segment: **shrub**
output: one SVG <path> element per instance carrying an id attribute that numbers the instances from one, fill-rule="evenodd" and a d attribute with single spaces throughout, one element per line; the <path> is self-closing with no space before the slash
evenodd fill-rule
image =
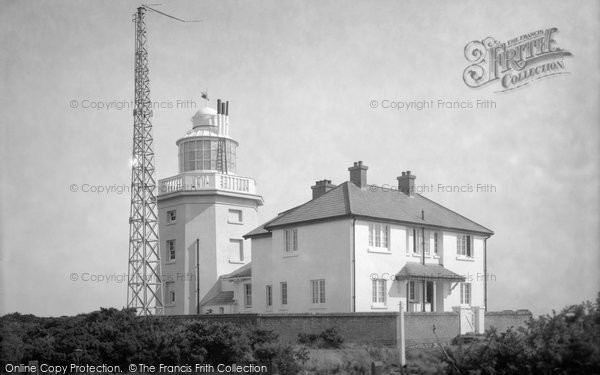
<path id="1" fill-rule="evenodd" d="M 315 345 L 315 344 L 319 338 L 319 334 L 307 333 L 299 333 L 298 336 L 298 341 L 299 343 L 311 346 L 311 347 Z"/>
<path id="2" fill-rule="evenodd" d="M 298 342 L 301 344 L 308 345 L 309 347 L 320 348 L 340 348 L 342 345 L 344 340 L 343 339 L 335 327 L 333 327 L 326 329 L 318 334 L 312 333 L 298 333 Z"/>
<path id="3" fill-rule="evenodd" d="M 339 334 L 336 328 L 335 327 L 331 327 L 321 332 L 320 337 L 323 340 L 326 347 L 338 348 L 342 345 L 344 340 L 343 339 Z"/>
<path id="4" fill-rule="evenodd" d="M 296 350 L 290 345 L 283 345 L 275 343 L 262 343 L 254 351 L 254 359 L 260 363 L 272 366 L 272 371 L 278 370 L 278 373 L 282 375 L 293 375 L 297 374 L 301 371 L 302 367 L 300 364 L 304 364 L 308 358 L 308 351 L 304 348 L 300 348 Z"/>
<path id="5" fill-rule="evenodd" d="M 595 304 L 588 302 L 564 308 L 559 314 L 546 315 L 529 321 L 526 327 L 499 333 L 495 330 L 487 331 L 483 340 L 474 340 L 470 343 L 465 343 L 465 340 L 456 341 L 457 345 L 444 348 L 443 360 L 448 364 L 446 373 L 451 374 L 473 373 L 484 374 L 600 374 L 600 293 Z"/>

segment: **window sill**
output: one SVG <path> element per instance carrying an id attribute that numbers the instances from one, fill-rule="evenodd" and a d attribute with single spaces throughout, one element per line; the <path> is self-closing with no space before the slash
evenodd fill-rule
<path id="1" fill-rule="evenodd" d="M 244 264 L 244 261 L 237 260 L 233 260 L 229 259 L 228 262 L 231 264 Z"/>
<path id="2" fill-rule="evenodd" d="M 176 221 L 172 222 L 166 223 L 166 226 L 175 225 L 176 223 Z"/>
<path id="3" fill-rule="evenodd" d="M 432 258 L 435 259 L 439 259 L 442 258 L 438 255 L 433 255 Z"/>
<path id="4" fill-rule="evenodd" d="M 325 305 L 321 306 L 315 306 L 309 307 L 309 310 L 326 310 L 327 308 L 327 306 L 323 306 Z"/>
<path id="5" fill-rule="evenodd" d="M 368 247 L 367 250 L 367 252 L 374 253 L 387 254 L 391 254 L 391 251 L 387 248 Z"/>
<path id="6" fill-rule="evenodd" d="M 165 261 L 166 266 L 167 265 L 170 264 L 175 264 L 176 262 L 176 260 L 169 260 Z"/>
<path id="7" fill-rule="evenodd" d="M 388 308 L 388 306 L 384 304 L 372 304 L 371 307 L 372 310 L 387 310 Z"/>
<path id="8" fill-rule="evenodd" d="M 464 261 L 468 261 L 473 262 L 476 260 L 472 257 L 460 256 L 458 256 L 457 255 L 456 260 Z"/>
<path id="9" fill-rule="evenodd" d="M 420 254 L 416 253 L 412 253 L 408 255 L 406 255 L 410 257 L 410 256 L 418 258 L 420 258 L 423 256 Z"/>
<path id="10" fill-rule="evenodd" d="M 286 258 L 297 257 L 300 255 L 295 252 L 293 253 L 284 253 L 283 257 Z"/>
<path id="11" fill-rule="evenodd" d="M 245 224 L 243 222 L 235 221 L 229 221 L 228 219 L 228 224 L 241 225 Z"/>

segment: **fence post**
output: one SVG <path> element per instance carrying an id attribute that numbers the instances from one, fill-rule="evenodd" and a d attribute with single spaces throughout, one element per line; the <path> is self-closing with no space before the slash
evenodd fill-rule
<path id="1" fill-rule="evenodd" d="M 397 342 L 399 350 L 400 364 L 401 367 L 405 366 L 406 362 L 405 351 L 406 347 L 405 346 L 405 324 L 404 309 L 402 301 L 399 303 L 400 309 L 400 315 L 397 321 L 399 334 L 397 338 Z"/>

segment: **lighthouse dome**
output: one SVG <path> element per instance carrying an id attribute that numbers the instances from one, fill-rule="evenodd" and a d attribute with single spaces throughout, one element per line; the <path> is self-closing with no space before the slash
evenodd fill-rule
<path id="1" fill-rule="evenodd" d="M 215 118 L 218 112 L 214 109 L 209 107 L 205 107 L 198 110 L 192 118 L 191 120 L 194 128 L 200 126 L 216 126 Z"/>

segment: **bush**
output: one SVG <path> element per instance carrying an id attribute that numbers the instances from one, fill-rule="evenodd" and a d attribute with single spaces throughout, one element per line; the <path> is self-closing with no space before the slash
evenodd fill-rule
<path id="1" fill-rule="evenodd" d="M 184 320 L 167 317 L 137 317 L 134 310 L 117 310 L 111 308 L 71 317 L 49 318 L 40 318 L 29 315 L 12 314 L 0 317 L 0 363 L 3 369 L 5 363 L 25 363 L 30 360 L 38 360 L 47 364 L 64 365 L 77 362 L 92 365 L 106 364 L 119 365 L 125 370 L 129 363 L 160 364 L 171 365 L 197 363 L 218 364 L 254 362 L 276 367 L 281 375 L 296 374 L 301 370 L 301 365 L 309 358 L 305 348 L 296 349 L 277 343 L 277 335 L 268 330 L 242 327 L 235 324 L 190 319 Z M 335 342 L 335 335 L 330 334 L 328 340 Z"/>
<path id="2" fill-rule="evenodd" d="M 314 347 L 316 343 L 319 338 L 319 334 L 307 333 L 299 333 L 298 336 L 298 342 L 301 344 L 310 345 L 308 346 Z"/>
<path id="3" fill-rule="evenodd" d="M 473 340 L 470 344 L 461 339 L 456 346 L 445 347 L 442 359 L 448 364 L 446 374 L 462 374 L 466 373 L 487 374 L 600 374 L 600 293 L 595 304 L 588 302 L 564 308 L 559 314 L 546 315 L 529 321 L 525 327 L 500 333 L 495 330 L 487 331 L 483 340 Z"/>
<path id="4" fill-rule="evenodd" d="M 334 326 L 325 330 L 318 334 L 312 333 L 298 333 L 298 342 L 301 344 L 307 345 L 314 348 L 340 348 L 342 345 L 344 340 L 343 339 Z"/>
<path id="5" fill-rule="evenodd" d="M 320 337 L 323 341 L 326 347 L 337 348 L 341 347 L 343 343 L 343 339 L 339 334 L 336 328 L 335 327 L 331 327 L 321 332 Z"/>

